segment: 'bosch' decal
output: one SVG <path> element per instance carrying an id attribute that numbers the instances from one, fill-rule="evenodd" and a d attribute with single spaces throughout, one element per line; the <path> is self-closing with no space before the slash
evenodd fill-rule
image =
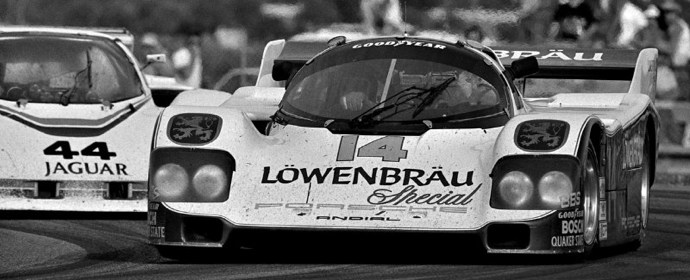
<path id="1" fill-rule="evenodd" d="M 566 122 L 554 120 L 531 120 L 519 124 L 516 131 L 515 141 L 517 146 L 525 150 L 534 151 L 552 151 L 558 149 L 563 145 L 568 134 L 569 126 Z"/>
<path id="2" fill-rule="evenodd" d="M 173 116 L 170 121 L 168 132 L 168 135 L 171 140 L 177 143 L 186 144 L 206 144 L 212 142 L 217 136 L 221 126 L 221 118 L 215 115 L 207 114 L 186 113 Z"/>

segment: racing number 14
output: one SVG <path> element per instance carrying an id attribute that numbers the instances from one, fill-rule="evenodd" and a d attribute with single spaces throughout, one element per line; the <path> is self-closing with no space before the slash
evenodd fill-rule
<path id="1" fill-rule="evenodd" d="M 402 149 L 404 137 L 396 136 L 386 136 L 370 142 L 360 147 L 357 152 L 357 157 L 379 157 L 384 161 L 393 162 L 397 162 L 407 157 L 407 150 Z M 358 135 L 346 135 L 341 137 L 340 145 L 337 157 L 337 161 L 353 161 L 355 156 L 355 151 L 357 148 Z"/>
<path id="2" fill-rule="evenodd" d="M 116 153 L 109 151 L 106 142 L 94 142 L 80 151 L 82 152 L 72 151 L 69 141 L 56 141 L 56 142 L 44 149 L 44 155 L 59 155 L 66 159 L 73 159 L 73 157 L 80 154 L 80 152 L 82 156 L 98 156 L 104 160 L 108 160 L 112 157 L 116 157 Z"/>

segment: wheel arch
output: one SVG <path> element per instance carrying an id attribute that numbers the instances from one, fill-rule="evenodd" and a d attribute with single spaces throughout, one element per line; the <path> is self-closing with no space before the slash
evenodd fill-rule
<path id="1" fill-rule="evenodd" d="M 602 150 L 604 137 L 604 127 L 602 122 L 597 118 L 590 118 L 584 125 L 578 148 L 577 155 L 580 160 L 585 159 L 587 148 L 588 142 L 592 141 L 596 147 L 595 151 L 597 160 L 598 167 L 600 172 L 604 171 L 602 168 L 602 164 L 606 159 L 604 158 L 605 152 Z"/>
<path id="2" fill-rule="evenodd" d="M 656 166 L 656 160 L 658 155 L 657 130 L 657 120 L 655 119 L 653 114 L 649 114 L 646 123 L 646 128 L 645 138 L 653 142 L 646 147 L 649 149 L 650 161 L 650 175 L 650 187 L 652 186 L 655 180 Z"/>

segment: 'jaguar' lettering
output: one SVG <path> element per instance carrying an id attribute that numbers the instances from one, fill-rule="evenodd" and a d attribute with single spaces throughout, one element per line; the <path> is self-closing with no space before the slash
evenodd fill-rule
<path id="1" fill-rule="evenodd" d="M 124 175 L 128 176 L 127 167 L 125 164 L 119 163 L 111 164 L 103 162 L 104 163 L 95 163 L 73 162 L 65 163 L 67 162 L 45 162 L 46 168 L 46 172 L 44 176 L 48 177 L 52 175 Z"/>

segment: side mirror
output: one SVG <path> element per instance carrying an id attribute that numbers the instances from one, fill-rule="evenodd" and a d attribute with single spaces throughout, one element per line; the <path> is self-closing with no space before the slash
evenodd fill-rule
<path id="1" fill-rule="evenodd" d="M 167 60 L 167 58 L 165 54 L 149 54 L 151 55 L 146 55 L 146 63 L 139 69 L 141 70 L 145 69 L 145 68 L 154 63 L 165 63 Z"/>
<path id="2" fill-rule="evenodd" d="M 525 77 L 536 73 L 539 71 L 539 67 L 537 59 L 535 56 L 531 56 L 519 59 L 512 62 L 509 70 L 507 70 L 514 79 Z"/>

